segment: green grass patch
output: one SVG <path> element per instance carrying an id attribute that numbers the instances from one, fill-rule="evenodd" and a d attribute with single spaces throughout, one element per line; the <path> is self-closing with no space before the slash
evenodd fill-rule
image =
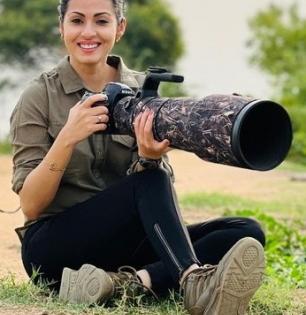
<path id="1" fill-rule="evenodd" d="M 37 310 L 38 311 L 47 311 L 49 315 L 51 312 L 57 314 L 71 314 L 75 315 L 79 314 L 98 315 L 102 315 L 111 314 L 116 315 L 131 314 L 158 314 L 162 315 L 173 314 L 179 314 L 183 315 L 187 314 L 184 309 L 182 303 L 182 299 L 176 294 L 172 294 L 168 299 L 164 299 L 158 302 L 151 300 L 144 303 L 141 298 L 133 302 L 133 305 L 124 298 L 114 301 L 112 306 L 110 307 L 96 305 L 89 307 L 83 304 L 70 304 L 61 302 L 58 298 L 56 294 L 47 289 L 45 285 L 34 286 L 30 281 L 28 282 L 16 283 L 14 276 L 10 275 L 10 276 L 0 279 L 0 306 L 6 307 L 11 306 L 23 308 L 23 307 L 28 306 Z"/>
<path id="2" fill-rule="evenodd" d="M 303 164 L 288 160 L 286 160 L 277 168 L 280 170 L 290 171 L 295 172 L 306 172 L 306 164 Z"/>
<path id="3" fill-rule="evenodd" d="M 99 306 L 98 305 L 90 307 L 81 304 L 77 305 L 62 303 L 57 296 L 43 287 L 34 286 L 31 282 L 16 283 L 13 276 L 0 279 L 0 306 L 5 307 L 11 306 L 19 309 L 35 308 L 35 313 L 42 312 L 48 312 L 49 315 L 53 314 L 78 315 L 76 314 L 97 315 L 109 315 L 138 314 L 147 315 L 151 314 L 164 315 L 188 315 L 184 309 L 182 303 L 182 298 L 176 294 L 172 294 L 169 298 L 157 302 L 143 303 L 140 299 L 137 304 L 131 305 L 123 299 L 117 301 L 115 305 L 111 307 Z M 261 314 L 278 315 L 288 314 L 293 315 L 298 315 L 305 314 L 306 308 L 301 299 L 290 289 L 284 286 L 279 287 L 278 283 L 271 279 L 267 278 L 262 286 L 257 292 L 250 304 L 248 315 L 257 315 Z M 28 312 L 24 314 L 33 314 Z"/>
<path id="4" fill-rule="evenodd" d="M 230 209 L 245 208 L 251 205 L 257 207 L 256 202 L 236 196 L 216 193 L 210 193 L 201 192 L 197 193 L 191 193 L 183 196 L 179 198 L 180 205 L 184 208 L 194 208 L 199 209 L 197 208 L 205 209 L 203 208 L 214 209 Z"/>
<path id="5" fill-rule="evenodd" d="M 247 209 L 265 212 L 272 213 L 279 217 L 285 218 L 289 220 L 295 220 L 298 224 L 302 223 L 302 229 L 306 228 L 306 213 L 305 209 L 306 199 L 306 194 L 298 196 L 300 198 L 285 198 L 285 194 L 281 195 L 279 200 L 258 201 L 237 196 L 217 193 L 211 193 L 199 192 L 184 195 L 179 198 L 179 202 L 182 208 L 187 211 L 190 210 L 200 209 L 204 211 L 212 212 L 217 214 L 221 214 L 225 211 L 230 210 L 243 209 Z"/>
<path id="6" fill-rule="evenodd" d="M 4 139 L 6 140 L 1 140 L 0 143 L 0 154 L 10 154 L 12 152 L 11 149 L 11 145 L 8 139 Z"/>
<path id="7" fill-rule="evenodd" d="M 303 297 L 306 293 L 306 291 L 301 291 L 293 290 L 285 286 L 286 285 L 279 286 L 278 282 L 267 278 L 264 283 L 261 287 L 256 293 L 251 302 L 249 310 L 248 315 L 299 315 L 306 314 L 306 306 L 303 301 Z"/>

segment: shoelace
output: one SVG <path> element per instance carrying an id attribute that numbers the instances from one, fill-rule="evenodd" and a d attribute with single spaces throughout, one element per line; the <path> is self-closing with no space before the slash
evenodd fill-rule
<path id="1" fill-rule="evenodd" d="M 153 297 L 157 300 L 158 300 L 158 298 L 154 291 L 150 288 L 143 284 L 137 273 L 136 269 L 130 266 L 122 266 L 118 268 L 118 272 L 116 273 L 112 273 L 111 276 L 113 280 L 115 288 L 115 291 L 121 290 L 122 286 L 122 282 L 125 282 L 129 284 L 135 284 L 135 285 L 140 287 L 141 288 L 145 291 L 147 291 L 152 294 Z"/>

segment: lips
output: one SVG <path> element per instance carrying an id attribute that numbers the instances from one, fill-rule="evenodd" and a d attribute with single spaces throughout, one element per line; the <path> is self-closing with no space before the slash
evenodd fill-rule
<path id="1" fill-rule="evenodd" d="M 98 48 L 101 44 L 96 42 L 80 42 L 82 43 L 78 43 L 78 45 L 83 51 L 87 51 L 88 52 L 93 51 Z"/>

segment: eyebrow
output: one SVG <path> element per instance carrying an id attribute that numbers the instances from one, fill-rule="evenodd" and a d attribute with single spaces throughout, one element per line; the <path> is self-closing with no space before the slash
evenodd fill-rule
<path id="1" fill-rule="evenodd" d="M 97 12 L 99 13 L 95 13 L 94 16 L 95 17 L 102 15 L 107 15 L 111 16 L 111 14 L 107 12 Z M 84 17 L 85 17 L 85 14 L 84 14 L 80 12 L 75 11 L 70 13 L 73 14 L 73 13 L 76 14 L 80 15 Z"/>

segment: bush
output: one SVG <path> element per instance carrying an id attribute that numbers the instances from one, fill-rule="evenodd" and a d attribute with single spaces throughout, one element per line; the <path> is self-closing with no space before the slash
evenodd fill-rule
<path id="1" fill-rule="evenodd" d="M 226 211 L 225 215 L 233 216 L 254 217 L 262 224 L 266 234 L 266 249 L 265 247 L 267 267 L 266 268 L 267 276 L 277 283 L 281 286 L 286 286 L 294 288 L 306 289 L 306 281 L 305 277 L 306 271 L 306 255 L 305 251 L 306 245 L 306 236 L 302 235 L 299 230 L 300 226 L 300 222 L 296 222 L 297 227 L 293 224 L 283 223 L 259 211 L 249 210 L 242 210 L 240 211 Z"/>
<path id="2" fill-rule="evenodd" d="M 299 163 L 306 164 L 306 110 L 306 106 L 297 106 L 288 108 L 288 111 L 292 121 L 294 134 L 293 139 L 293 143 L 288 157 L 289 159 Z"/>

